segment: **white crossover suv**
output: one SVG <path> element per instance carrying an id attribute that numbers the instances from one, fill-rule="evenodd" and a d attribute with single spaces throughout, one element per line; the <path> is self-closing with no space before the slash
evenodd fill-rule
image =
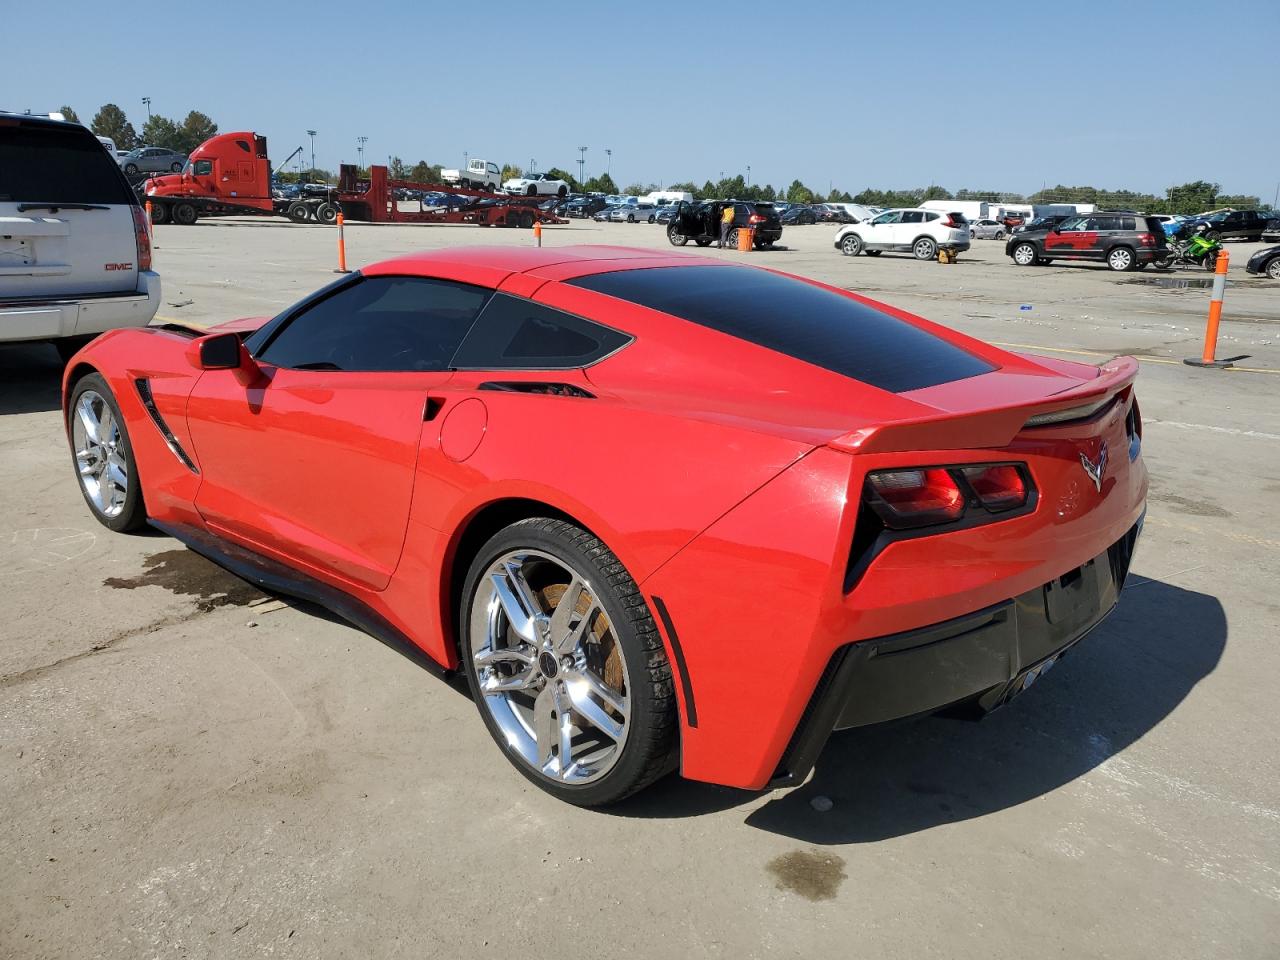
<path id="1" fill-rule="evenodd" d="M 79 124 L 32 116 L 0 113 L 0 341 L 51 341 L 66 358 L 95 336 L 113 328 L 146 326 L 153 319 L 160 302 L 160 277 L 152 270 L 150 228 L 140 203 L 114 158 L 88 129 Z"/>
<path id="2" fill-rule="evenodd" d="M 885 211 L 868 220 L 843 227 L 836 235 L 834 246 L 847 256 L 855 256 L 864 252 L 873 256 L 885 251 L 909 252 L 922 261 L 937 259 L 939 249 L 954 253 L 968 250 L 971 244 L 969 224 L 962 214 L 915 208 L 900 208 Z"/>

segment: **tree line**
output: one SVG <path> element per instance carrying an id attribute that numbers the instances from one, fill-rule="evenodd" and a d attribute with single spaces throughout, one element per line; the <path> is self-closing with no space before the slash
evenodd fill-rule
<path id="1" fill-rule="evenodd" d="M 771 184 L 747 184 L 741 174 L 698 185 L 691 181 L 670 184 L 667 190 L 688 192 L 698 199 L 730 198 L 761 201 L 785 201 L 793 203 L 852 202 L 867 206 L 914 207 L 927 200 L 972 200 L 1039 205 L 1057 203 L 1078 204 L 1091 203 L 1103 208 L 1140 210 L 1147 213 L 1192 214 L 1217 207 L 1256 208 L 1262 205 L 1257 196 L 1221 194 L 1221 184 L 1200 180 L 1167 188 L 1163 197 L 1134 191 L 1059 185 L 1028 194 L 962 188 L 954 193 L 939 185 L 909 189 L 884 190 L 869 188 L 852 195 L 833 186 L 825 193 L 796 179 L 788 187 L 775 189 Z M 192 109 L 181 122 L 154 113 L 138 132 L 118 105 L 108 102 L 98 110 L 89 126 L 96 135 L 110 137 L 122 151 L 141 146 L 165 147 L 187 154 L 218 132 L 218 125 L 204 113 Z M 607 172 L 579 182 L 569 171 L 553 167 L 544 172 L 567 183 L 574 192 L 641 195 L 661 189 L 660 184 L 635 182 L 620 190 Z M 391 157 L 389 171 L 391 178 L 422 183 L 440 183 L 442 166 L 421 160 L 411 166 L 398 157 Z M 292 175 L 306 179 L 333 182 L 332 172 L 315 168 Z M 502 181 L 520 177 L 525 173 L 519 165 L 507 163 L 501 166 Z M 69 121 L 80 122 L 75 110 L 65 105 L 60 110 Z"/>

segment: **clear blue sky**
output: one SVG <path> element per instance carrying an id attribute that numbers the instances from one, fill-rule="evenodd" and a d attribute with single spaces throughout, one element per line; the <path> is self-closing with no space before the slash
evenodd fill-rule
<path id="1" fill-rule="evenodd" d="M 266 134 L 277 164 L 316 128 L 316 163 L 332 169 L 355 158 L 356 136 L 368 136 L 367 158 L 458 164 L 464 155 L 577 171 L 578 145 L 588 145 L 587 174 L 604 171 L 608 146 L 617 182 L 713 179 L 751 169 L 751 181 L 784 185 L 797 177 L 816 188 L 945 186 L 1029 192 L 1057 182 L 1152 191 L 1202 177 L 1271 202 L 1280 179 L 1280 135 L 1275 96 L 1280 58 L 1280 2 L 1090 2 L 790 2 L 512 3 L 482 2 L 180 2 L 146 7 L 82 0 L 54 4 L 0 0 L 4 45 L 0 108 L 52 110 L 67 102 L 87 123 L 103 101 L 120 104 L 138 129 L 147 115 L 140 98 L 151 96 L 153 111 L 177 118 L 200 108 L 225 130 L 250 129 Z"/>

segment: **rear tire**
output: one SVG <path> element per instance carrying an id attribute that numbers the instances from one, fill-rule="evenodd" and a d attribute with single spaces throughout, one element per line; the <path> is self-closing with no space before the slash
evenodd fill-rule
<path id="1" fill-rule="evenodd" d="M 174 223 L 180 225 L 191 225 L 195 224 L 198 218 L 198 213 L 196 208 L 192 203 L 184 203 L 175 204 L 171 211 L 172 218 Z"/>
<path id="2" fill-rule="evenodd" d="M 72 439 L 72 463 L 77 475 L 81 492 L 95 519 L 115 532 L 129 532 L 143 527 L 146 519 L 145 507 L 127 428 L 113 394 L 105 379 L 95 372 L 81 378 L 73 389 L 68 410 L 67 426 Z M 96 502 L 94 493 L 112 472 L 125 478 L 125 493 L 119 505 L 109 502 L 106 510 Z M 101 428 L 108 411 L 112 420 L 108 435 L 77 450 L 77 441 L 87 441 L 88 434 L 83 425 L 81 409 L 83 404 L 87 418 Z"/>
<path id="3" fill-rule="evenodd" d="M 1020 266 L 1028 266 L 1035 265 L 1039 259 L 1035 246 L 1030 243 L 1021 243 L 1015 246 L 1011 254 L 1013 261 Z"/>
<path id="4" fill-rule="evenodd" d="M 850 233 L 841 240 L 840 248 L 843 255 L 848 256 L 856 256 L 863 251 L 864 245 L 861 237 L 855 233 Z"/>
<path id="5" fill-rule="evenodd" d="M 557 192 L 559 197 L 562 199 L 567 196 L 568 192 L 567 186 L 563 186 L 559 187 Z"/>
<path id="6" fill-rule="evenodd" d="M 307 205 L 302 202 L 298 201 L 289 205 L 286 212 L 289 219 L 295 223 L 304 223 L 310 218 L 310 211 Z"/>
<path id="7" fill-rule="evenodd" d="M 320 223 L 326 225 L 332 225 L 336 223 L 338 212 L 336 206 L 331 203 L 325 202 L 315 208 L 314 213 L 316 220 Z"/>
<path id="8" fill-rule="evenodd" d="M 913 254 L 917 260 L 928 261 L 937 259 L 938 253 L 938 247 L 936 242 L 931 238 L 923 237 L 916 240 L 912 247 Z"/>
<path id="9" fill-rule="evenodd" d="M 487 542 L 472 561 L 464 584 L 458 631 L 461 660 L 483 722 L 503 753 L 522 775 L 555 798 L 586 808 L 616 803 L 671 772 L 677 764 L 678 722 L 672 673 L 656 626 L 639 588 L 615 555 L 595 535 L 570 523 L 551 518 L 532 518 L 507 526 Z M 585 625 L 557 617 L 560 605 L 572 595 L 575 608 L 592 618 L 572 650 L 555 663 L 562 637 L 571 636 Z M 544 619 L 542 629 L 532 625 L 518 634 L 507 612 L 509 606 Z M 494 580 L 502 582 L 511 597 L 503 602 Z M 602 693 L 617 701 L 619 709 L 611 708 Z M 538 719 L 546 698 L 545 722 Z M 570 742 L 568 730 L 580 731 Z"/>
<path id="10" fill-rule="evenodd" d="M 136 175 L 139 171 L 139 169 L 135 163 L 129 163 L 124 166 L 124 172 L 128 175 Z"/>
<path id="11" fill-rule="evenodd" d="M 178 173 L 182 172 L 183 166 L 181 163 L 173 163 L 170 168 L 171 172 Z"/>

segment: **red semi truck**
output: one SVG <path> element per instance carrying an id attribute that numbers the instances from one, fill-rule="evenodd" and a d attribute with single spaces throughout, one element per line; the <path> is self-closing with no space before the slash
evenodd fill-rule
<path id="1" fill-rule="evenodd" d="M 450 185 L 423 184 L 389 179 L 386 166 L 371 166 L 368 180 L 360 179 L 356 166 L 341 166 L 339 185 L 323 197 L 284 198 L 273 196 L 271 189 L 272 172 L 268 158 L 266 138 L 247 131 L 221 134 L 204 142 L 190 154 L 188 164 L 181 174 L 155 177 L 147 181 L 146 192 L 154 223 L 194 224 L 201 216 L 251 215 L 286 216 L 297 222 L 333 223 L 340 209 L 347 220 L 378 222 L 452 222 L 494 226 L 532 227 L 535 222 L 560 223 L 553 210 L 543 210 L 539 203 L 546 198 L 507 197 Z M 444 207 L 426 208 L 419 199 L 417 210 L 401 208 L 409 204 L 396 198 L 409 192 L 445 192 L 458 200 Z"/>

